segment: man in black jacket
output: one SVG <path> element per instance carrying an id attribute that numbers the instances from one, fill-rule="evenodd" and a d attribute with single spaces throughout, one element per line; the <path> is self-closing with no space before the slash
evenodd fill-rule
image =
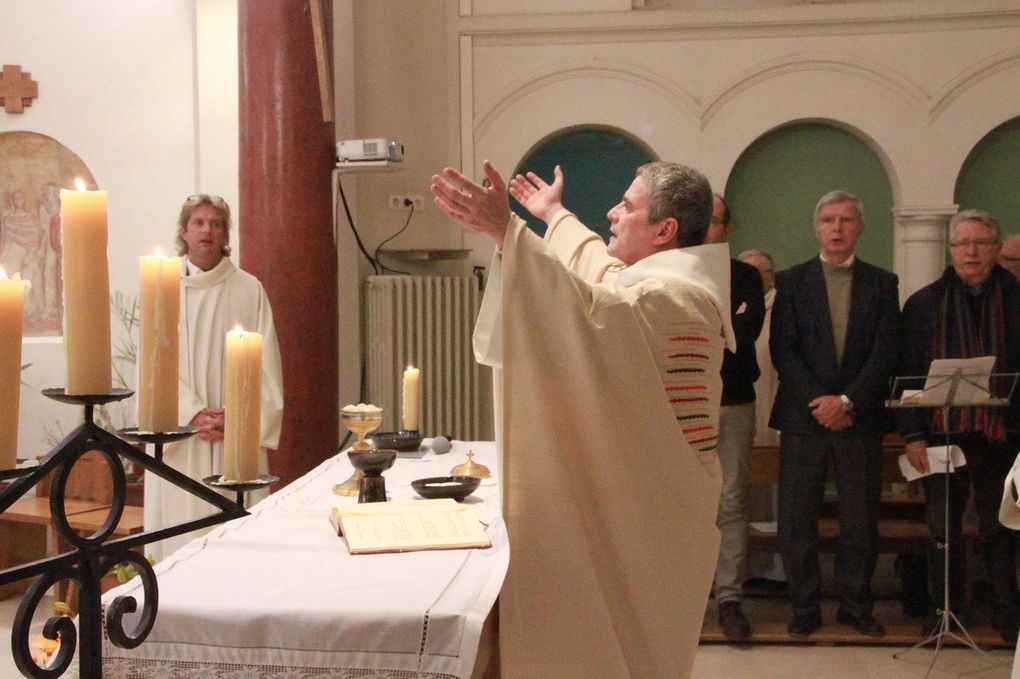
<path id="1" fill-rule="evenodd" d="M 820 256 L 778 273 L 770 333 L 770 351 L 780 382 L 769 425 L 780 432 L 778 532 L 784 567 L 788 579 L 793 614 L 787 628 L 792 637 L 805 638 L 822 624 L 819 604 L 820 576 L 817 542 L 826 471 L 830 459 L 834 469 L 838 495 L 839 542 L 835 570 L 840 602 L 836 620 L 872 637 L 884 635 L 884 627 L 873 618 L 870 582 L 874 567 L 881 482 L 881 440 L 886 428 L 884 403 L 899 347 L 898 279 L 894 274 L 859 260 L 853 252 L 865 225 L 860 199 L 840 190 L 823 195 L 815 207 L 814 230 L 820 244 Z"/>
<path id="2" fill-rule="evenodd" d="M 755 342 L 761 330 L 765 313 L 762 277 L 755 267 L 735 259 L 730 262 L 731 319 L 737 342 L 737 352 L 725 351 L 721 372 L 723 387 L 721 401 L 717 450 L 723 477 L 717 522 L 722 537 L 714 582 L 714 592 L 718 608 L 719 622 L 727 639 L 734 641 L 745 641 L 751 637 L 751 626 L 742 609 L 742 586 L 745 574 L 749 520 L 748 503 L 751 476 L 750 459 L 755 431 L 755 399 L 754 382 L 760 375 L 755 352 Z M 721 195 L 714 194 L 712 220 L 705 238 L 705 244 L 725 242 L 732 228 L 730 210 Z"/>
<path id="3" fill-rule="evenodd" d="M 929 552 L 929 587 L 935 603 L 942 604 L 944 564 L 938 544 L 946 541 L 945 500 L 945 479 L 928 463 L 927 446 L 945 445 L 947 428 L 949 443 L 961 446 L 968 463 L 949 476 L 950 510 L 948 532 L 950 551 L 951 610 L 958 610 L 963 593 L 963 551 L 961 541 L 961 517 L 971 484 L 979 521 L 979 548 L 994 590 L 992 623 L 1006 642 L 1015 642 L 1018 634 L 1017 613 L 1014 602 L 1017 586 L 1013 534 L 998 522 L 998 508 L 1004 480 L 1020 447 L 1020 398 L 1015 391 L 1012 403 L 1006 408 L 957 407 L 949 410 L 948 427 L 941 409 L 906 408 L 898 410 L 898 429 L 905 440 L 908 459 L 919 472 L 937 472 L 924 479 L 929 527 L 934 541 Z M 906 376 L 926 375 L 933 359 L 996 356 L 994 373 L 1020 372 L 1020 283 L 996 262 L 1001 246 L 1001 229 L 992 215 L 978 210 L 965 210 L 951 218 L 949 247 L 952 263 L 939 279 L 910 296 L 903 309 L 903 329 L 911 344 L 903 347 L 899 371 Z M 1008 387 L 1003 381 L 993 380 L 990 386 L 1004 392 Z"/>

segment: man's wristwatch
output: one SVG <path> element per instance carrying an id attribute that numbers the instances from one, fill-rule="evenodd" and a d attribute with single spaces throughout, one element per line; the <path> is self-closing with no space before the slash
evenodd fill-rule
<path id="1" fill-rule="evenodd" d="M 843 405 L 844 411 L 848 412 L 853 409 L 853 404 L 849 397 L 842 393 L 839 397 Z"/>

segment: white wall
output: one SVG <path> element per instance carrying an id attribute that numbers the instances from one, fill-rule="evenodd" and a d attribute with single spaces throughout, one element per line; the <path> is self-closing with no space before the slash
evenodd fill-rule
<path id="1" fill-rule="evenodd" d="M 646 142 L 661 157 L 702 168 L 715 186 L 724 186 L 740 154 L 759 136 L 794 121 L 825 120 L 850 130 L 874 148 L 890 176 L 895 204 L 895 264 L 904 297 L 931 280 L 942 269 L 942 225 L 952 212 L 955 181 L 966 155 L 983 136 L 1020 110 L 1020 3 L 1006 0 L 970 4 L 937 0 L 928 2 L 881 2 L 715 10 L 637 9 L 627 12 L 557 14 L 523 20 L 513 14 L 515 2 L 502 5 L 505 16 L 471 15 L 471 3 L 460 3 L 461 14 L 451 27 L 460 42 L 461 164 L 477 175 L 482 159 L 489 158 L 507 172 L 537 143 L 554 132 L 579 124 L 598 123 L 621 128 Z M 464 242 L 476 248 L 475 262 L 484 263 L 492 244 L 468 236 Z"/>
<path id="2" fill-rule="evenodd" d="M 237 196 L 236 37 L 204 41 L 199 63 L 195 16 L 201 15 L 223 28 L 229 27 L 229 13 L 236 0 L 109 0 L 98 2 L 71 0 L 4 0 L 0 33 L 4 62 L 20 64 L 39 84 L 39 96 L 23 114 L 7 114 L 0 108 L 0 131 L 31 131 L 51 136 L 80 156 L 92 171 L 100 188 L 109 191 L 109 206 L 111 290 L 137 295 L 138 257 L 158 246 L 172 252 L 176 217 L 183 199 L 201 188 L 230 198 Z M 39 389 L 65 385 L 64 353 L 60 339 L 28 339 L 24 341 L 23 361 L 34 364 L 24 374 L 19 435 L 19 457 L 35 456 L 49 451 L 44 429 L 70 431 L 82 417 L 72 406 L 55 404 L 39 395 Z M 229 93 L 227 100 L 209 94 L 213 89 Z M 203 86 L 203 98 L 197 96 L 199 81 Z M 206 124 L 211 136 L 199 135 Z M 235 106 L 232 120 L 228 102 Z M 216 111 L 226 103 L 226 113 Z M 232 79 L 229 63 L 233 54 Z"/>

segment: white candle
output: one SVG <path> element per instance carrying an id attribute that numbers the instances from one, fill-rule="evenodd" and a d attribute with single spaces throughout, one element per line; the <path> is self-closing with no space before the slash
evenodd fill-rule
<path id="1" fill-rule="evenodd" d="M 67 366 L 67 394 L 105 394 L 112 390 L 111 340 L 108 259 L 107 195 L 105 191 L 86 191 L 80 180 L 76 180 L 80 190 L 73 191 L 62 189 L 60 193 L 61 201 L 62 260 L 65 310 L 64 337 Z"/>
<path id="2" fill-rule="evenodd" d="M 238 327 L 226 334 L 225 399 L 223 462 L 223 478 L 230 481 L 249 481 L 258 479 L 258 458 L 260 435 L 262 334 L 247 332 Z"/>
<path id="3" fill-rule="evenodd" d="M 418 413 L 420 370 L 409 365 L 403 374 L 402 393 L 402 408 L 403 430 L 418 430 Z"/>
<path id="4" fill-rule="evenodd" d="M 140 316 L 139 377 L 137 427 L 141 431 L 164 432 L 176 431 L 178 426 L 178 371 L 179 337 L 178 333 L 181 265 L 179 257 L 166 257 L 161 254 L 140 257 Z"/>
<path id="5" fill-rule="evenodd" d="M 0 470 L 12 469 L 16 466 L 19 414 L 24 298 L 29 282 L 20 280 L 20 274 L 14 274 L 14 278 L 8 279 L 4 271 L 0 268 L 0 401 L 5 409 L 0 418 Z"/>

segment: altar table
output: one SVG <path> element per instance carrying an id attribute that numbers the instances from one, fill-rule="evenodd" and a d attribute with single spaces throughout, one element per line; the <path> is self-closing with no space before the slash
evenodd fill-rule
<path id="1" fill-rule="evenodd" d="M 465 461 L 468 450 L 494 473 L 466 501 L 486 526 L 493 547 L 485 549 L 430 551 L 352 556 L 329 522 L 329 507 L 357 501 L 332 494 L 332 486 L 345 480 L 353 472 L 344 452 L 332 458 L 251 508 L 251 515 L 225 523 L 156 564 L 160 600 L 155 624 L 146 641 L 134 650 L 120 649 L 104 640 L 104 675 L 107 679 L 208 678 L 220 677 L 236 679 L 381 678 L 468 679 L 472 674 L 484 622 L 499 593 L 509 562 L 509 543 L 501 516 L 494 443 L 457 441 L 450 452 L 439 456 L 430 451 L 420 460 L 401 458 L 384 474 L 390 500 L 409 500 L 417 497 L 409 485 L 412 479 L 448 475 L 453 466 Z M 121 594 L 130 594 L 142 602 L 142 588 L 137 579 L 105 594 L 104 603 Z M 135 617 L 127 615 L 127 630 L 133 629 Z"/>

